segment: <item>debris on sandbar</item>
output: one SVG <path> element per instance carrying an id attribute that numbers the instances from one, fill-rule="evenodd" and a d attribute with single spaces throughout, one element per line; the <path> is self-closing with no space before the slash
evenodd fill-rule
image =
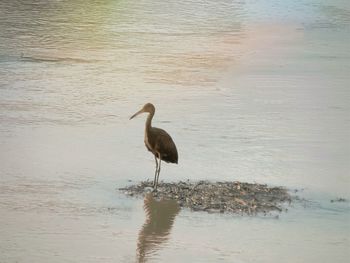
<path id="1" fill-rule="evenodd" d="M 257 214 L 267 214 L 274 211 L 281 212 L 285 203 L 290 203 L 292 199 L 286 188 L 280 187 L 270 187 L 264 184 L 233 182 L 219 182 L 201 181 L 197 182 L 183 181 L 175 183 L 170 183 L 160 182 L 158 185 L 158 191 L 153 193 L 155 198 L 164 199 L 171 199 L 176 200 L 181 207 L 185 207 L 195 211 L 206 211 L 212 213 L 222 213 L 226 212 L 238 214 L 256 215 Z M 152 181 L 143 181 L 145 182 L 118 189 L 129 196 L 143 196 L 152 190 Z"/>
<path id="2" fill-rule="evenodd" d="M 331 199 L 330 201 L 331 203 L 338 202 L 347 202 L 348 200 L 344 198 L 338 198 L 334 199 Z"/>

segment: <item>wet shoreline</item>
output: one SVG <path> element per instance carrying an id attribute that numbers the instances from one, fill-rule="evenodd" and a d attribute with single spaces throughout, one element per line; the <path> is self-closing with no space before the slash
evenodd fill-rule
<path id="1" fill-rule="evenodd" d="M 290 204 L 292 201 L 292 197 L 286 188 L 282 187 L 271 187 L 264 184 L 237 182 L 239 181 L 229 182 L 220 182 L 200 181 L 196 182 L 186 181 L 167 183 L 163 182 L 159 183 L 157 192 L 153 192 L 153 196 L 158 199 L 176 200 L 180 207 L 188 208 L 193 211 L 205 211 L 211 213 L 229 213 L 245 215 L 267 215 L 273 212 L 283 212 L 285 204 Z M 142 182 L 118 189 L 120 191 L 129 196 L 142 197 L 153 191 L 151 181 L 144 181 Z"/>

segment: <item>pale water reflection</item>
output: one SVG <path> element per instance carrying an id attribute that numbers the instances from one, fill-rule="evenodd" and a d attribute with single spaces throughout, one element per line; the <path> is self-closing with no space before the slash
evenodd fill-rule
<path id="1" fill-rule="evenodd" d="M 174 221 L 176 216 L 180 210 L 179 206 L 175 200 L 157 200 L 153 197 L 152 193 L 148 193 L 144 199 L 144 208 L 146 219 L 139 233 L 138 239 L 137 250 L 137 256 L 138 262 L 145 262 L 154 255 L 156 251 L 162 247 L 166 243 L 169 238 Z"/>

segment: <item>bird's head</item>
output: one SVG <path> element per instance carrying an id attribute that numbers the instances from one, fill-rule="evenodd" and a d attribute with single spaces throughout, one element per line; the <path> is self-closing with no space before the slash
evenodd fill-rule
<path id="1" fill-rule="evenodd" d="M 149 103 L 148 103 L 144 105 L 142 109 L 137 112 L 132 116 L 131 115 L 130 120 L 137 116 L 138 115 L 142 113 L 146 113 L 145 112 L 149 113 L 154 114 L 155 110 L 155 108 L 153 104 Z"/>

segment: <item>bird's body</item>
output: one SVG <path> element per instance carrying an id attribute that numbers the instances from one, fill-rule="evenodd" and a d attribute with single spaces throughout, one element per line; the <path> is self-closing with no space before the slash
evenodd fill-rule
<path id="1" fill-rule="evenodd" d="M 178 163 L 178 154 L 176 146 L 171 137 L 165 130 L 154 127 L 152 127 L 152 121 L 155 111 L 155 107 L 150 103 L 146 103 L 142 109 L 133 115 L 130 119 L 134 118 L 136 116 L 141 113 L 148 112 L 149 114 L 146 121 L 145 130 L 145 136 L 144 140 L 146 148 L 151 152 L 152 152 L 155 157 L 156 164 L 156 168 L 154 182 L 154 188 L 156 191 L 158 182 L 160 170 L 160 165 L 162 160 L 168 163 Z M 158 158 L 159 160 L 159 165 L 158 162 Z"/>
<path id="2" fill-rule="evenodd" d="M 161 160 L 162 160 L 168 163 L 178 163 L 178 155 L 176 147 L 171 137 L 165 130 L 154 127 L 151 127 L 149 130 L 145 129 L 145 144 L 146 148 L 156 156 L 158 154 L 156 153 L 161 153 Z"/>

